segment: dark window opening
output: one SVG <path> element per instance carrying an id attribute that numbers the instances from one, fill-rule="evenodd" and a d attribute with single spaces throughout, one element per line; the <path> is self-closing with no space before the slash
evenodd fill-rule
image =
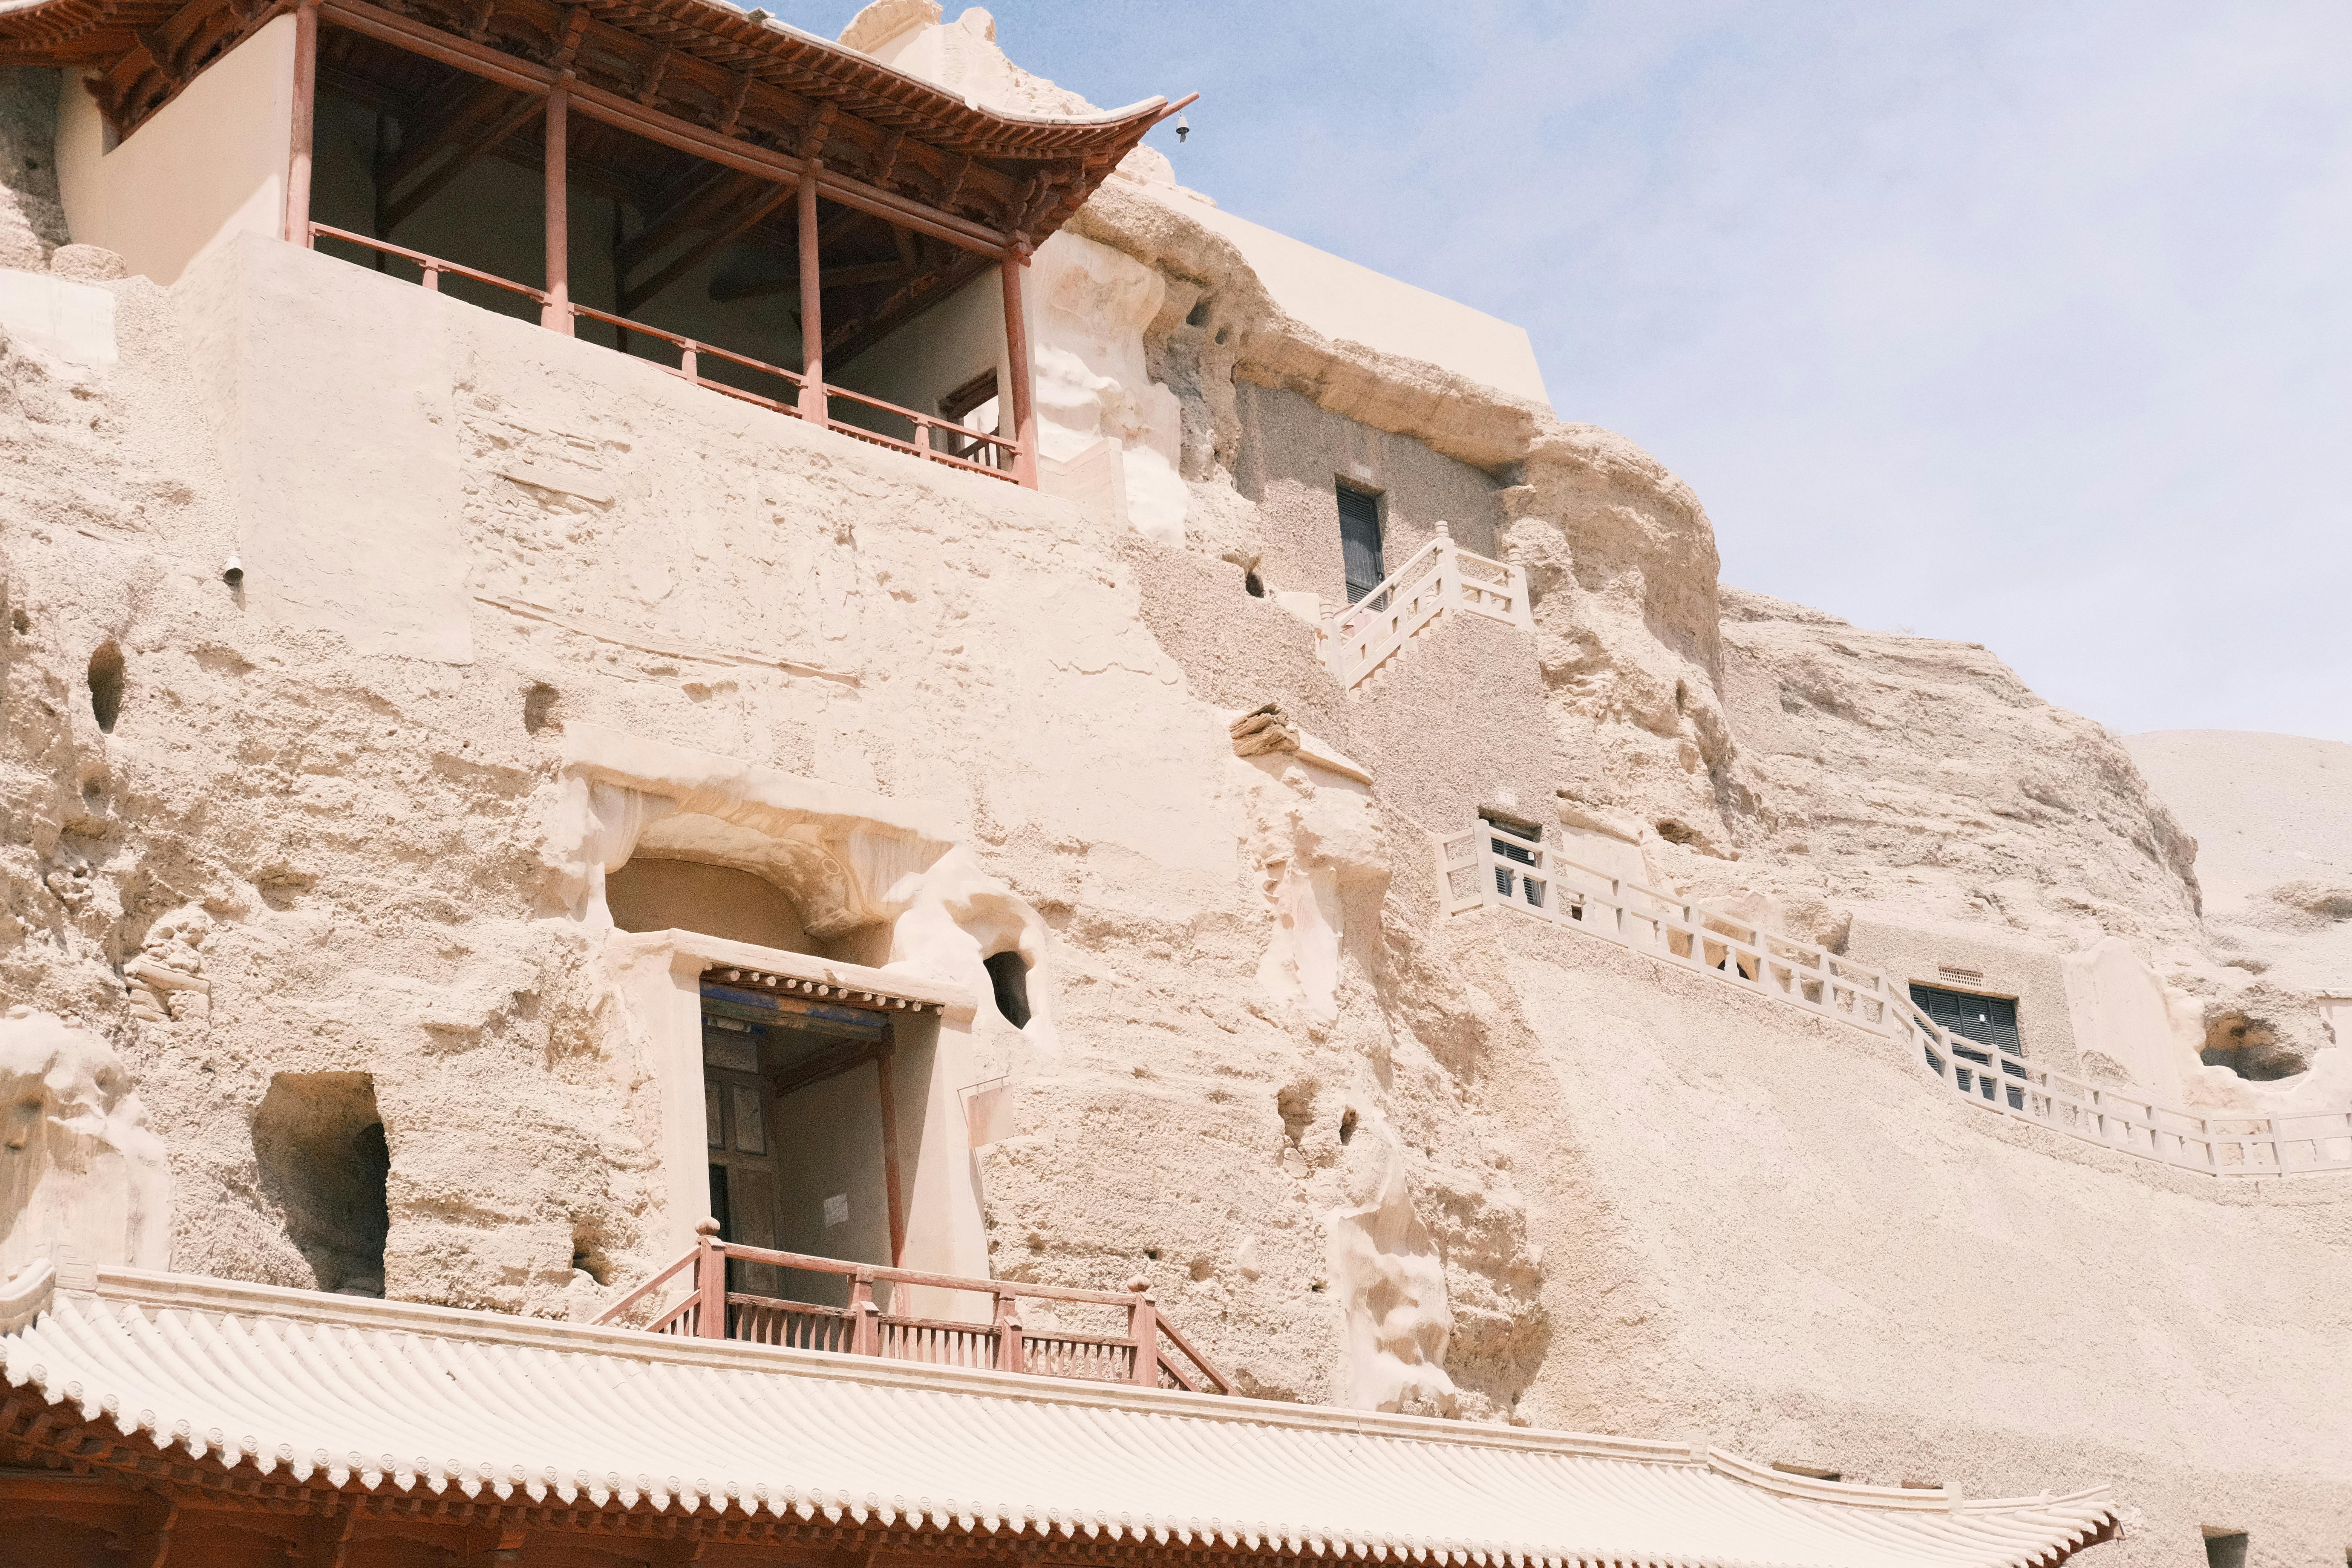
<path id="1" fill-rule="evenodd" d="M 1352 604 L 1361 601 L 1374 590 L 1386 576 L 1383 562 L 1380 498 L 1339 485 L 1337 493 L 1348 601 Z"/>
<path id="2" fill-rule="evenodd" d="M 2003 1053 L 2000 1070 L 2012 1078 L 2023 1079 L 2026 1071 L 2017 1059 L 2025 1056 L 2018 1026 L 2016 1000 L 1954 991 L 1914 983 L 1910 987 L 1911 1001 L 1932 1020 L 1955 1037 L 1954 1053 L 1982 1069 L 1991 1068 L 1995 1052 Z M 1956 1068 L 1956 1079 L 1962 1092 L 1979 1092 L 1990 1101 L 1999 1092 L 1995 1074 Z M 2023 1090 L 2013 1085 L 2005 1089 L 2011 1109 L 2023 1109 Z M 1962 1038 L 1991 1048 L 1979 1051 L 1956 1043 Z"/>
<path id="3" fill-rule="evenodd" d="M 2204 1543 L 2209 1568 L 2244 1568 L 2248 1552 L 2249 1536 L 2242 1531 L 2215 1533 L 2209 1530 L 2205 1535 Z M 2347 1553 L 2347 1562 L 2352 1562 L 2352 1553 Z"/>
<path id="4" fill-rule="evenodd" d="M 1002 411 L 996 373 L 992 368 L 960 385 L 941 399 L 939 410 L 944 418 L 978 435 L 1002 435 Z M 997 457 L 1002 448 L 951 431 L 943 431 L 944 449 L 950 456 L 989 466 L 1001 466 Z"/>
<path id="5" fill-rule="evenodd" d="M 1000 1014 L 1016 1028 L 1025 1027 L 1032 1016 L 1026 983 L 1027 965 L 1019 952 L 1005 952 L 990 956 L 984 962 L 992 982 L 996 1007 Z"/>
<path id="6" fill-rule="evenodd" d="M 252 1134 L 263 1194 L 279 1209 L 288 1237 L 311 1268 L 317 1289 L 378 1298 L 384 1296 L 384 1254 L 388 1227 L 388 1142 L 370 1076 L 362 1072 L 278 1073 L 254 1117 Z"/>
<path id="7" fill-rule="evenodd" d="M 125 688 L 125 661 L 118 645 L 110 639 L 93 653 L 88 666 L 88 681 L 95 720 L 101 731 L 110 733 L 115 729 L 123 701 Z"/>

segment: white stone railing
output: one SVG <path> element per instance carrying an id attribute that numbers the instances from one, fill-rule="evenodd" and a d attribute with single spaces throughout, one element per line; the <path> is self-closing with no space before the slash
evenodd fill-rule
<path id="1" fill-rule="evenodd" d="M 1496 904 L 1890 1039 L 1909 1061 L 1976 1108 L 2185 1170 L 2226 1177 L 2352 1170 L 2352 1112 L 2200 1115 L 2102 1087 L 1997 1047 L 1952 1036 L 1916 1007 L 1901 983 L 1813 944 L 1770 932 L 1705 905 L 1567 860 L 1549 847 L 1482 823 L 1464 833 L 1434 837 L 1443 903 L 1449 915 Z"/>
<path id="2" fill-rule="evenodd" d="M 1346 690 L 1362 683 L 1406 647 L 1412 638 L 1449 609 L 1481 616 L 1532 631 L 1533 624 L 1523 569 L 1466 552 L 1454 545 L 1441 521 L 1435 537 L 1357 604 L 1326 616 L 1318 630 L 1321 658 Z"/>

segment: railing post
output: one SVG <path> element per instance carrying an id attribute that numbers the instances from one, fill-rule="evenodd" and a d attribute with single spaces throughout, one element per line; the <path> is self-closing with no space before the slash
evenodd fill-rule
<path id="1" fill-rule="evenodd" d="M 440 268 L 437 264 L 429 261 L 423 264 L 422 286 L 427 291 L 438 292 Z"/>
<path id="2" fill-rule="evenodd" d="M 851 1354 L 878 1356 L 880 1352 L 877 1310 L 874 1298 L 874 1275 L 870 1267 L 859 1268 L 854 1278 L 850 1308 L 856 1319 L 852 1326 Z"/>
<path id="3" fill-rule="evenodd" d="M 1018 1373 L 1025 1371 L 1025 1349 L 1023 1327 L 1018 1314 L 1016 1299 L 1009 1293 L 1000 1292 L 995 1299 L 995 1328 L 998 1338 L 998 1370 Z"/>
<path id="4" fill-rule="evenodd" d="M 696 1336 L 722 1339 L 727 1337 L 726 1263 L 724 1245 L 719 1240 L 719 1224 L 715 1218 L 707 1218 L 697 1223 L 698 1252 L 696 1269 L 698 1299 Z"/>
<path id="5" fill-rule="evenodd" d="M 681 347 L 680 373 L 689 380 L 698 379 L 698 357 L 694 347 L 689 343 Z"/>
<path id="6" fill-rule="evenodd" d="M 1147 1279 L 1138 1276 L 1129 1281 L 1127 1289 L 1136 1296 L 1129 1309 L 1129 1335 L 1134 1346 L 1133 1382 L 1142 1387 L 1157 1387 L 1159 1384 L 1159 1359 L 1156 1302 Z"/>

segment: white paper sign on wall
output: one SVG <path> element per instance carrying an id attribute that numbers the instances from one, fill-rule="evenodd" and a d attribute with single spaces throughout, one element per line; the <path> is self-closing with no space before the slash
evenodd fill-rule
<path id="1" fill-rule="evenodd" d="M 848 1204 L 845 1194 L 827 1196 L 823 1202 L 824 1226 L 828 1227 L 846 1224 L 848 1217 Z"/>

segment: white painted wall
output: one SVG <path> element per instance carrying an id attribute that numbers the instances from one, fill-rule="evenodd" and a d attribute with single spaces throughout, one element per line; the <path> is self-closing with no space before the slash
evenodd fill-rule
<path id="1" fill-rule="evenodd" d="M 60 194 L 72 239 L 119 253 L 129 270 L 168 286 L 194 260 L 237 234 L 282 232 L 292 120 L 294 18 L 281 16 L 204 72 L 177 97 L 109 152 L 104 121 L 91 95 L 69 80 L 61 96 L 56 144 Z"/>

